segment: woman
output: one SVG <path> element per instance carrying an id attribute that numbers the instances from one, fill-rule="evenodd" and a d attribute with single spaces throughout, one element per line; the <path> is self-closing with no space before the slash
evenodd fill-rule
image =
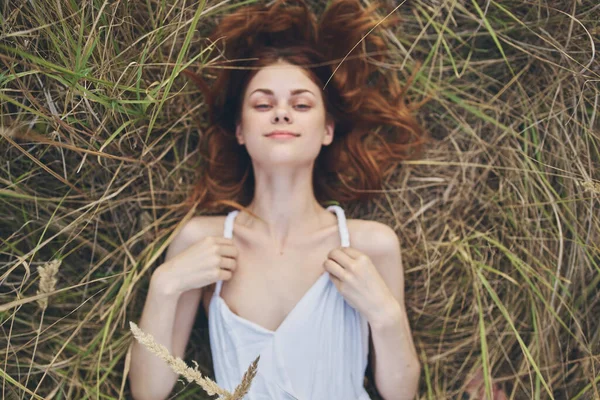
<path id="1" fill-rule="evenodd" d="M 328 201 L 363 201 L 374 197 L 385 179 L 403 159 L 416 155 L 426 136 L 404 101 L 403 92 L 393 73 L 381 74 L 366 58 L 382 61 L 386 46 L 376 30 L 363 38 L 381 19 L 374 16 L 375 5 L 365 11 L 356 0 L 335 1 L 324 13 L 318 25 L 302 0 L 292 7 L 278 0 L 273 6 L 250 6 L 224 18 L 210 38 L 227 60 L 242 59 L 241 69 L 220 69 L 212 90 L 200 77 L 192 75 L 202 89 L 209 107 L 210 123 L 202 142 L 203 174 L 189 199 L 195 208 L 211 208 L 226 215 L 198 216 L 188 220 L 169 246 L 165 261 L 153 275 L 139 326 L 176 356 L 183 357 L 199 302 L 208 314 L 211 347 L 217 384 L 232 392 L 251 363 L 260 354 L 257 372 L 251 384 L 247 399 L 370 399 L 362 385 L 368 361 L 373 369 L 377 389 L 384 399 L 412 399 L 417 391 L 420 368 L 404 306 L 403 274 L 398 237 L 390 227 L 375 221 L 347 220 L 342 206 L 321 206 Z M 165 363 L 135 343 L 132 351 L 130 382 L 135 399 L 166 398 L 178 378 Z M 381 26 L 396 23 L 389 17 Z"/>

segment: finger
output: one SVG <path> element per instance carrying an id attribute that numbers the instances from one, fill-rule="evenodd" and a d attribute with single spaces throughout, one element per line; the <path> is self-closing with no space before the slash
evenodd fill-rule
<path id="1" fill-rule="evenodd" d="M 356 249 L 351 247 L 343 247 L 341 248 L 344 253 L 345 254 L 353 259 L 356 259 L 362 255 L 363 255 L 363 253 Z"/>
<path id="2" fill-rule="evenodd" d="M 330 274 L 330 278 L 334 284 L 339 289 L 340 286 L 342 281 L 334 275 L 332 274 Z"/>
<path id="3" fill-rule="evenodd" d="M 213 236 L 214 239 L 217 244 L 228 245 L 233 245 L 234 243 L 233 239 L 231 238 L 227 238 L 220 236 Z"/>
<path id="4" fill-rule="evenodd" d="M 231 271 L 235 271 L 237 264 L 236 260 L 231 258 L 226 258 L 222 257 L 219 263 L 219 268 L 224 269 Z"/>
<path id="5" fill-rule="evenodd" d="M 340 249 L 336 249 L 340 251 L 333 251 L 328 255 L 328 259 L 331 259 L 339 264 L 343 267 L 350 264 L 350 263 L 354 261 L 354 258 L 349 255 L 342 250 Z"/>
<path id="6" fill-rule="evenodd" d="M 342 281 L 346 280 L 347 273 L 345 269 L 340 265 L 336 262 L 330 259 L 327 259 L 324 263 L 324 267 L 326 271 L 327 271 L 336 278 Z"/>
<path id="7" fill-rule="evenodd" d="M 224 269 L 219 269 L 218 275 L 218 279 L 221 280 L 228 280 L 232 278 L 233 274 L 231 271 Z"/>
<path id="8" fill-rule="evenodd" d="M 220 245 L 218 250 L 217 252 L 220 256 L 224 257 L 233 258 L 237 258 L 239 253 L 238 254 L 238 249 L 233 245 L 221 244 L 223 245 Z"/>

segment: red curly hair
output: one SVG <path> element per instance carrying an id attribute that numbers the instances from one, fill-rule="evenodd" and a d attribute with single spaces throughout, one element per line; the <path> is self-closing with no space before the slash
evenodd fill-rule
<path id="1" fill-rule="evenodd" d="M 401 87 L 393 71 L 380 72 L 367 58 L 382 62 L 386 51 L 385 41 L 374 31 L 363 38 L 382 19 L 375 16 L 376 4 L 364 9 L 357 0 L 336 0 L 325 10 L 319 22 L 303 0 L 277 0 L 270 6 L 246 6 L 223 18 L 208 39 L 226 60 L 236 60 L 236 68 L 219 68 L 212 88 L 196 73 L 184 71 L 199 87 L 209 108 L 209 125 L 201 140 L 199 149 L 203 163 L 200 176 L 186 201 L 187 205 L 220 213 L 232 209 L 246 209 L 254 195 L 254 178 L 251 160 L 245 147 L 238 144 L 235 138 L 235 129 L 241 118 L 242 94 L 252 78 L 261 68 L 282 60 L 303 68 L 315 84 L 321 88 L 327 116 L 335 121 L 335 136 L 330 146 L 323 146 L 315 162 L 313 173 L 313 186 L 316 199 L 320 204 L 369 199 L 376 195 L 386 178 L 402 160 L 418 156 L 429 136 L 411 113 L 430 99 L 411 106 L 405 100 L 405 88 Z M 386 27 L 398 22 L 398 17 L 388 17 L 380 25 Z M 414 78 L 414 74 L 408 79 L 407 88 Z M 387 126 L 385 134 L 379 130 Z"/>

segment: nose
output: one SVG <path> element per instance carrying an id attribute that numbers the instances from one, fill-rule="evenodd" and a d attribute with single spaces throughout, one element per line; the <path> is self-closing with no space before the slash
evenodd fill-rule
<path id="1" fill-rule="evenodd" d="M 272 119 L 273 124 L 274 123 L 278 123 L 282 119 L 289 123 L 291 122 L 291 119 L 286 109 L 284 109 L 280 107 L 275 109 L 275 113 Z"/>

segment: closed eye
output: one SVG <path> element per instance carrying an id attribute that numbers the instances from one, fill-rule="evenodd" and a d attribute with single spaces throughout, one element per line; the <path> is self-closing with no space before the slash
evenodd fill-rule
<path id="1" fill-rule="evenodd" d="M 295 106 L 298 107 L 303 107 L 303 109 L 309 109 L 310 107 L 309 105 L 303 104 L 299 104 Z M 270 105 L 264 104 L 260 104 L 262 105 L 257 105 L 256 108 L 270 107 Z"/>

